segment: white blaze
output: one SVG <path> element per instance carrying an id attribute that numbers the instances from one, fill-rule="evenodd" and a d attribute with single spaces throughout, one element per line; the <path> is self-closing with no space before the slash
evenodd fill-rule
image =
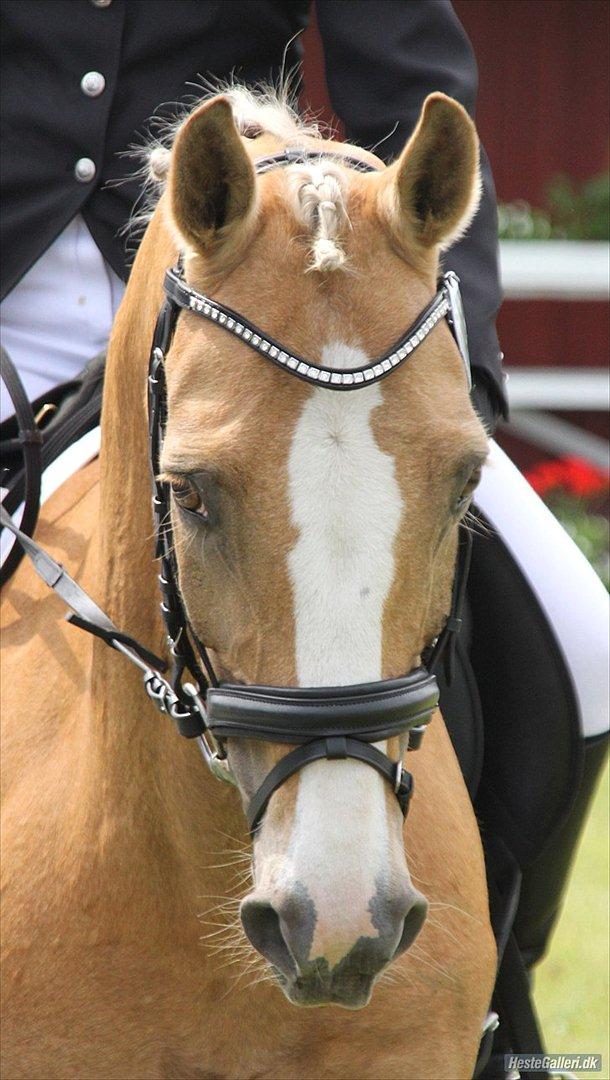
<path id="1" fill-rule="evenodd" d="M 381 388 L 377 385 L 349 391 L 313 390 L 295 427 L 288 465 L 291 514 L 299 535 L 288 561 L 294 597 L 297 677 L 301 686 L 334 686 L 381 679 L 383 611 L 394 578 L 394 545 L 404 510 L 393 458 L 378 447 L 372 428 L 373 411 L 382 403 Z M 362 935 L 376 936 L 368 907 L 376 891 L 376 878 L 388 864 L 388 835 L 384 780 L 369 766 L 349 759 L 343 762 L 320 762 L 307 766 L 300 774 L 294 828 L 286 871 L 306 885 L 318 915 L 311 957 L 322 955 L 336 963 Z M 325 347 L 321 363 L 337 369 L 363 366 L 369 360 L 361 350 L 338 344 Z"/>

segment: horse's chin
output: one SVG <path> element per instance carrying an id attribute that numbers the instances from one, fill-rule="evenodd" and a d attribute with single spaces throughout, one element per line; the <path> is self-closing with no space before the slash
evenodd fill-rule
<path id="1" fill-rule="evenodd" d="M 367 976 L 351 981 L 351 985 L 340 987 L 322 983 L 316 973 L 306 977 L 289 978 L 274 968 L 277 981 L 289 1002 L 301 1008 L 311 1008 L 333 1006 L 352 1011 L 356 1011 L 365 1007 L 370 1002 L 375 980 Z"/>

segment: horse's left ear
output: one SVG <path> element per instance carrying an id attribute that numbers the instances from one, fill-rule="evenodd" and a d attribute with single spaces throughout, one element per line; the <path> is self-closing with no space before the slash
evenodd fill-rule
<path id="1" fill-rule="evenodd" d="M 254 213 L 256 184 L 254 170 L 235 125 L 231 105 L 227 98 L 220 96 L 203 105 L 189 117 L 177 135 L 172 152 L 169 180 L 170 205 L 174 221 L 182 235 L 197 248 L 208 249 L 236 239 L 239 232 L 245 230 Z"/>
<path id="2" fill-rule="evenodd" d="M 479 144 L 475 126 L 466 111 L 459 103 L 443 94 L 435 92 L 426 98 L 416 127 L 397 162 L 388 171 L 388 180 L 381 194 L 383 207 L 393 230 L 406 245 L 415 244 L 423 248 L 448 247 L 464 232 L 476 211 L 480 197 Z"/>

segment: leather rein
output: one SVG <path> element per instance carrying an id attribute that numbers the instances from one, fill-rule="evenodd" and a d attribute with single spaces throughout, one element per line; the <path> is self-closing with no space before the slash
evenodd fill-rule
<path id="1" fill-rule="evenodd" d="M 385 354 L 362 368 L 338 372 L 310 362 L 286 348 L 235 311 L 194 290 L 184 279 L 181 258 L 176 268 L 167 271 L 164 282 L 165 300 L 158 315 L 151 348 L 148 379 L 149 439 L 157 558 L 160 564 L 161 609 L 171 658 L 171 667 L 136 640 L 122 632 L 55 560 L 14 523 L 3 507 L 1 511 L 2 525 L 13 532 L 41 577 L 71 607 L 69 622 L 95 635 L 120 652 L 141 670 L 145 690 L 158 709 L 172 718 L 183 736 L 197 739 L 207 765 L 215 776 L 234 783 L 227 757 L 226 743 L 234 736 L 297 745 L 269 771 L 245 811 L 253 834 L 262 819 L 271 796 L 287 779 L 313 760 L 354 758 L 371 766 L 389 782 L 406 817 L 414 781 L 400 760 L 393 760 L 374 744 L 396 736 L 408 736 L 408 750 L 416 750 L 440 698 L 435 672 L 443 660 L 447 681 L 451 680 L 455 639 L 460 626 L 471 547 L 470 533 L 461 528 L 451 610 L 442 631 L 424 652 L 425 663 L 399 678 L 351 686 L 313 688 L 231 684 L 218 681 L 206 649 L 189 623 L 178 583 L 171 526 L 170 485 L 159 479 L 161 450 L 167 421 L 167 402 L 164 365 L 181 310 L 188 310 L 220 326 L 284 372 L 320 388 L 335 391 L 353 391 L 380 380 L 399 367 L 444 318 L 448 322 L 460 350 L 469 387 L 471 383 L 466 329 L 457 276 L 450 271 L 443 276 L 437 294 L 410 328 Z M 327 154 L 296 147 L 254 163 L 257 173 L 305 161 L 329 158 L 358 171 L 376 171 L 376 166 L 342 154 Z"/>

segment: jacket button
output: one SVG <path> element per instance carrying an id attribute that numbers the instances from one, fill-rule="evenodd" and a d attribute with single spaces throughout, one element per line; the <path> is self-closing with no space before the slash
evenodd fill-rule
<path id="1" fill-rule="evenodd" d="M 92 0 L 93 6 L 100 8 L 105 8 L 110 6 L 112 0 Z"/>
<path id="2" fill-rule="evenodd" d="M 81 89 L 83 93 L 90 97 L 97 97 L 101 95 L 105 89 L 106 83 L 104 76 L 99 72 L 95 71 L 91 71 L 83 75 L 80 84 Z"/>
<path id="3" fill-rule="evenodd" d="M 86 183 L 90 182 L 95 177 L 96 171 L 96 167 L 94 161 L 86 156 L 77 160 L 74 169 L 74 173 L 75 177 L 79 182 Z"/>

